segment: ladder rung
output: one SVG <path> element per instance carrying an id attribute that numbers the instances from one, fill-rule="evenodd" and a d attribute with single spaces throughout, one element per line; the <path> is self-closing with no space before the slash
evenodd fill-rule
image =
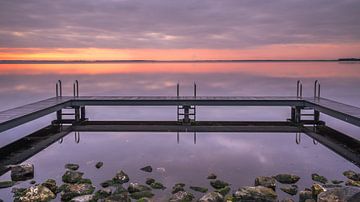
<path id="1" fill-rule="evenodd" d="M 75 113 L 63 113 L 60 115 L 75 115 Z"/>
<path id="2" fill-rule="evenodd" d="M 301 116 L 314 116 L 314 114 L 301 114 Z"/>
<path id="3" fill-rule="evenodd" d="M 189 113 L 187 114 L 183 113 L 179 113 L 179 115 L 195 115 L 195 113 Z"/>

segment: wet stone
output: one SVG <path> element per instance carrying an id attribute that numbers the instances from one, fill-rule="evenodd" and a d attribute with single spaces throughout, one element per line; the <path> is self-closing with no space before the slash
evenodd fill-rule
<path id="1" fill-rule="evenodd" d="M 295 202 L 293 199 L 287 198 L 280 201 L 281 202 Z"/>
<path id="2" fill-rule="evenodd" d="M 182 191 L 180 191 L 172 195 L 170 199 L 169 198 L 169 202 L 189 202 L 193 201 L 194 197 L 193 194 L 192 194 L 188 192 Z"/>
<path id="3" fill-rule="evenodd" d="M 271 188 L 275 190 L 276 184 L 276 182 L 274 178 L 273 177 L 261 176 L 260 176 L 255 179 L 255 186 L 263 186 L 269 188 Z"/>
<path id="4" fill-rule="evenodd" d="M 199 202 L 223 202 L 224 200 L 224 199 L 223 195 L 222 195 L 217 192 L 211 192 L 209 193 L 208 193 L 201 197 L 198 201 Z"/>
<path id="5" fill-rule="evenodd" d="M 140 169 L 141 170 L 145 172 L 152 172 L 152 170 L 153 170 L 151 166 L 146 166 Z"/>
<path id="6" fill-rule="evenodd" d="M 325 184 L 329 181 L 328 180 L 327 178 L 316 173 L 313 173 L 311 176 L 313 181 L 319 182 Z"/>
<path id="7" fill-rule="evenodd" d="M 24 195 L 26 193 L 27 189 L 25 188 L 19 188 L 15 187 L 13 188 L 12 188 L 11 192 L 14 193 L 14 198 L 17 198 Z"/>
<path id="8" fill-rule="evenodd" d="M 185 184 L 181 183 L 179 183 L 175 184 L 172 188 L 172 194 L 174 194 L 180 191 L 185 191 L 184 188 Z"/>
<path id="9" fill-rule="evenodd" d="M 12 181 L 24 181 L 30 179 L 32 179 L 34 176 L 34 168 L 33 164 L 23 164 L 21 165 L 17 165 L 12 167 L 11 170 L 11 177 Z"/>
<path id="10" fill-rule="evenodd" d="M 75 171 L 79 169 L 79 165 L 78 164 L 68 163 L 70 164 L 66 164 L 65 167 L 67 169 Z"/>
<path id="11" fill-rule="evenodd" d="M 114 180 L 109 180 L 105 181 L 101 183 L 99 184 L 104 188 L 111 186 L 114 184 L 113 181 Z"/>
<path id="12" fill-rule="evenodd" d="M 213 180 L 215 181 L 211 181 L 210 183 L 213 188 L 218 189 L 224 188 L 225 187 L 230 185 L 228 183 L 221 180 Z"/>
<path id="13" fill-rule="evenodd" d="M 97 162 L 95 166 L 98 170 L 99 169 L 103 166 L 103 162 Z"/>
<path id="14" fill-rule="evenodd" d="M 277 195 L 273 189 L 261 186 L 251 187 L 248 186 L 240 188 L 233 195 L 237 201 L 252 201 L 271 202 L 276 202 L 277 200 Z"/>
<path id="15" fill-rule="evenodd" d="M 311 188 L 313 197 L 316 198 L 318 194 L 319 194 L 323 192 L 327 190 L 319 184 L 315 183 L 314 183 Z"/>
<path id="16" fill-rule="evenodd" d="M 112 193 L 112 189 L 110 188 L 104 188 L 99 190 L 98 190 L 95 195 L 100 198 L 105 198 L 111 195 Z"/>
<path id="17" fill-rule="evenodd" d="M 155 195 L 151 192 L 149 191 L 142 191 L 138 192 L 134 192 L 130 194 L 130 197 L 134 199 L 147 198 L 151 198 Z"/>
<path id="18" fill-rule="evenodd" d="M 66 183 L 77 183 L 81 180 L 84 173 L 70 170 L 66 171 L 64 175 L 62 177 L 62 181 Z"/>
<path id="19" fill-rule="evenodd" d="M 71 199 L 71 202 L 89 202 L 96 201 L 95 199 L 95 195 L 91 194 L 87 194 L 89 195 L 85 195 L 74 197 L 75 198 Z"/>
<path id="20" fill-rule="evenodd" d="M 285 184 L 293 184 L 297 182 L 300 178 L 301 177 L 291 174 L 279 174 L 274 177 L 278 182 Z"/>
<path id="21" fill-rule="evenodd" d="M 232 189 L 228 186 L 225 187 L 220 189 L 215 190 L 215 192 L 217 192 L 221 194 L 222 196 L 226 196 L 230 191 Z"/>
<path id="22" fill-rule="evenodd" d="M 146 182 L 144 182 L 148 185 L 150 185 L 155 182 L 155 179 L 151 178 L 146 178 Z"/>
<path id="23" fill-rule="evenodd" d="M 127 193 L 123 193 L 121 194 L 114 194 L 102 200 L 99 201 L 101 202 L 131 202 L 131 200 L 128 194 Z"/>
<path id="24" fill-rule="evenodd" d="M 57 189 L 58 189 L 56 182 L 54 179 L 48 179 L 43 183 L 42 184 L 42 185 L 50 189 L 53 193 L 57 193 Z"/>
<path id="25" fill-rule="evenodd" d="M 360 181 L 355 181 L 350 179 L 344 184 L 348 186 L 353 186 L 360 187 Z"/>
<path id="26" fill-rule="evenodd" d="M 214 173 L 210 173 L 207 178 L 208 179 L 216 179 L 217 177 Z"/>
<path id="27" fill-rule="evenodd" d="M 33 185 L 34 184 L 36 184 L 36 181 L 35 180 L 31 180 L 29 183 Z"/>
<path id="28" fill-rule="evenodd" d="M 152 189 L 148 187 L 149 186 L 139 184 L 137 183 L 130 183 L 128 189 L 127 189 L 129 193 L 140 192 L 146 191 L 150 191 Z"/>
<path id="29" fill-rule="evenodd" d="M 85 195 L 93 194 L 95 187 L 90 184 L 66 184 L 63 188 L 61 195 L 61 199 L 65 201 L 71 200 L 73 198 L 78 196 Z"/>
<path id="30" fill-rule="evenodd" d="M 343 201 L 352 202 L 356 202 L 360 201 L 360 189 L 355 187 L 341 187 L 343 188 L 338 188 L 330 189 L 326 191 L 319 194 L 317 200 L 319 202 L 330 202 L 337 201 L 341 202 Z"/>
<path id="31" fill-rule="evenodd" d="M 113 179 L 114 182 L 122 184 L 125 183 L 129 182 L 129 178 L 127 174 L 123 171 L 121 170 L 119 171 L 118 171 L 116 175 Z"/>
<path id="32" fill-rule="evenodd" d="M 15 182 L 13 181 L 0 181 L 0 189 L 5 188 L 7 188 L 11 187 L 15 185 Z"/>
<path id="33" fill-rule="evenodd" d="M 152 187 L 150 188 L 157 189 L 162 189 L 163 190 L 167 188 L 161 183 L 159 182 L 155 182 L 150 185 Z"/>
<path id="34" fill-rule="evenodd" d="M 305 191 L 300 191 L 299 196 L 299 202 L 304 202 L 308 199 L 312 199 L 313 195 L 312 197 L 312 191 L 310 190 L 303 190 Z"/>
<path id="35" fill-rule="evenodd" d="M 344 182 L 344 181 L 337 180 L 333 180 L 330 182 L 337 185 L 338 184 L 340 184 Z"/>
<path id="36" fill-rule="evenodd" d="M 349 179 L 352 180 L 356 181 L 360 181 L 360 173 L 357 173 L 351 170 L 350 170 L 343 172 L 343 175 Z"/>
<path id="37" fill-rule="evenodd" d="M 205 193 L 209 190 L 208 189 L 204 187 L 192 186 L 190 186 L 190 190 L 191 189 L 198 192 Z"/>
<path id="38" fill-rule="evenodd" d="M 286 193 L 290 195 L 296 195 L 298 191 L 298 186 L 296 185 L 291 185 L 283 187 L 282 187 L 279 189 Z"/>
<path id="39" fill-rule="evenodd" d="M 113 194 L 121 194 L 129 192 L 126 190 L 128 189 L 125 189 L 122 185 L 118 185 L 116 186 L 115 187 L 115 192 L 114 190 Z"/>
<path id="40" fill-rule="evenodd" d="M 153 202 L 153 200 L 149 198 L 143 197 L 145 198 L 140 198 L 140 199 L 136 201 L 138 202 Z"/>
<path id="41" fill-rule="evenodd" d="M 56 197 L 54 193 L 51 190 L 44 186 L 40 185 L 37 186 L 28 188 L 24 191 L 21 196 L 15 198 L 15 201 L 30 202 L 34 201 L 39 202 L 45 202 L 50 201 L 50 200 L 55 198 Z"/>

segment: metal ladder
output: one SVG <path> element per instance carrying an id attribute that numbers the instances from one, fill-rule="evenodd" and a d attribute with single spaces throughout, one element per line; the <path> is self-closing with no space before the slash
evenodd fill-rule
<path id="1" fill-rule="evenodd" d="M 177 120 L 179 123 L 186 124 L 190 124 L 196 122 L 196 107 L 194 104 L 193 106 L 189 105 L 177 105 Z M 195 82 L 194 81 L 193 88 L 194 88 L 193 95 L 196 100 L 197 92 L 197 86 Z M 177 98 L 179 101 L 180 97 L 180 86 L 178 82 L 177 87 Z"/>

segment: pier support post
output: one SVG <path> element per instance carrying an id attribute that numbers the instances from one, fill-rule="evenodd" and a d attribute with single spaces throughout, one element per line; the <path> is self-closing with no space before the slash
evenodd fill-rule
<path id="1" fill-rule="evenodd" d="M 75 122 L 79 122 L 80 120 L 80 107 L 76 106 L 75 108 L 74 106 L 75 116 Z"/>
<path id="2" fill-rule="evenodd" d="M 57 123 L 59 123 L 59 125 L 62 121 L 62 110 L 58 110 L 56 113 Z"/>
<path id="3" fill-rule="evenodd" d="M 291 121 L 295 123 L 300 123 L 301 121 L 301 107 L 292 107 L 291 110 Z"/>
<path id="4" fill-rule="evenodd" d="M 190 110 L 191 106 L 183 106 L 184 112 L 183 124 L 184 123 L 190 123 L 191 119 L 190 118 Z"/>
<path id="5" fill-rule="evenodd" d="M 81 106 L 83 107 L 80 107 L 80 120 L 82 121 L 86 120 L 86 111 L 85 106 Z"/>

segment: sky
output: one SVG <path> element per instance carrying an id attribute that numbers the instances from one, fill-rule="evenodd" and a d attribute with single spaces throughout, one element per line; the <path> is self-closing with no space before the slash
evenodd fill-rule
<path id="1" fill-rule="evenodd" d="M 41 0 L 12 0 L 10 1 L 0 1 L 0 59 L 5 60 L 27 59 L 84 60 L 137 59 L 172 60 L 228 59 L 336 59 L 342 57 L 360 57 L 360 0 L 243 0 L 180 0 L 71 0 L 63 1 Z"/>

